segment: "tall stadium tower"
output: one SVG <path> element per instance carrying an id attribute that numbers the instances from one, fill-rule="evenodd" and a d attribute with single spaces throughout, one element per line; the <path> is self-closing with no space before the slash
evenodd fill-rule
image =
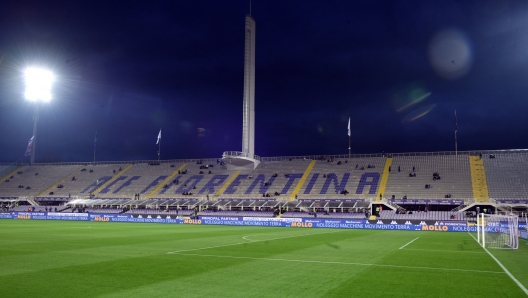
<path id="1" fill-rule="evenodd" d="M 243 127 L 242 148 L 242 152 L 247 153 L 248 157 L 253 158 L 254 154 L 254 142 L 255 110 L 255 28 L 256 24 L 251 15 L 247 15 L 245 19 L 245 40 L 244 63 L 244 77 L 243 110 Z"/>
<path id="2" fill-rule="evenodd" d="M 227 166 L 232 169 L 255 168 L 259 162 L 259 157 L 255 155 L 254 149 L 255 135 L 255 47 L 256 25 L 255 21 L 250 14 L 245 16 L 245 39 L 244 62 L 244 81 L 243 104 L 243 120 L 242 143 L 242 152 L 237 152 L 229 151 L 223 153 L 223 159 Z"/>

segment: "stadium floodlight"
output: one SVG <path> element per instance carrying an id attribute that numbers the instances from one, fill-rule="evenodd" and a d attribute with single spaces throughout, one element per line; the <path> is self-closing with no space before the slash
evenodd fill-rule
<path id="1" fill-rule="evenodd" d="M 25 79 L 26 83 L 25 96 L 26 99 L 32 101 L 40 101 L 47 102 L 52 99 L 51 93 L 51 89 L 54 79 L 52 72 L 48 70 L 36 68 L 29 68 L 25 70 Z"/>
<path id="2" fill-rule="evenodd" d="M 42 101 L 43 102 L 48 102 L 52 99 L 51 90 L 54 79 L 52 72 L 48 70 L 37 68 L 29 68 L 24 71 L 26 85 L 25 94 L 25 98 L 30 101 L 35 103 L 35 108 L 33 132 L 31 153 L 30 162 L 33 165 L 35 156 L 37 139 L 37 123 L 39 118 L 38 113 L 38 103 Z"/>

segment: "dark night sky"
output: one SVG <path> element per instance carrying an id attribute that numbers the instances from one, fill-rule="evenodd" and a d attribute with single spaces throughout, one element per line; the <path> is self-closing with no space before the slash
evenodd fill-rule
<path id="1" fill-rule="evenodd" d="M 528 138 L 524 137 L 528 121 L 528 3 L 524 1 L 306 1 L 255 1 L 252 14 L 256 22 L 256 130 L 255 153 L 261 156 L 325 154 L 346 154 L 348 150 L 347 121 L 351 117 L 352 153 L 436 151 L 454 151 L 455 108 L 458 116 L 459 150 L 511 149 L 528 148 Z M 158 130 L 162 128 L 162 159 L 220 157 L 223 151 L 241 151 L 243 76 L 244 18 L 249 10 L 249 1 L 198 1 L 100 1 L 55 1 L 51 3 L 20 1 L 0 5 L 0 161 L 11 162 L 21 158 L 32 134 L 34 105 L 24 99 L 23 70 L 30 65 L 50 68 L 57 76 L 51 103 L 41 104 L 36 162 L 92 161 L 94 133 L 98 131 L 97 160 L 156 159 Z"/>

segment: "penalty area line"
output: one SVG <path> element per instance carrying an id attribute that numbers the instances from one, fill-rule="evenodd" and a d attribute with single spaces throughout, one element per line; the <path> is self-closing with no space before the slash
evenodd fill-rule
<path id="1" fill-rule="evenodd" d="M 424 249 L 419 249 L 407 248 L 404 250 L 411 251 L 426 251 L 435 252 L 452 253 L 470 253 L 485 254 L 485 252 L 477 251 L 462 251 L 446 250 L 442 250 Z"/>
<path id="2" fill-rule="evenodd" d="M 250 257 L 240 256 L 218 255 L 201 254 L 183 253 L 173 253 L 177 255 L 189 256 L 212 257 L 218 258 L 241 259 L 257 260 L 270 261 L 291 262 L 304 263 L 327 264 L 350 265 L 361 266 L 384 267 L 396 268 L 415 269 L 433 270 L 448 271 L 471 272 L 480 273 L 504 274 L 504 272 L 495 271 L 477 270 L 467 269 L 449 268 L 431 267 L 409 266 L 399 265 L 379 264 L 361 263 L 345 262 L 329 261 L 307 260 L 293 259 L 271 258 L 264 258 Z"/>
<path id="3" fill-rule="evenodd" d="M 400 250 L 404 248 L 410 244 L 420 238 L 418 237 L 412 240 L 406 244 L 399 248 Z"/>
<path id="4" fill-rule="evenodd" d="M 519 287 L 526 295 L 528 295 L 528 291 L 524 286 L 524 285 L 517 280 L 501 262 L 484 247 L 482 247 L 487 253 L 503 270 Z M 478 240 L 471 234 L 468 234 L 475 240 L 478 244 Z"/>

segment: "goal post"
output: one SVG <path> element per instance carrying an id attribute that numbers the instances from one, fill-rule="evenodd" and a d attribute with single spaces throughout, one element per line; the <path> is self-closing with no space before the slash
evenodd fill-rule
<path id="1" fill-rule="evenodd" d="M 509 216 L 507 215 L 484 214 L 482 213 L 477 215 L 476 229 L 477 235 L 477 240 L 480 245 L 485 248 L 506 249 L 518 249 L 518 237 L 519 233 L 518 228 L 518 217 L 514 215 Z"/>

